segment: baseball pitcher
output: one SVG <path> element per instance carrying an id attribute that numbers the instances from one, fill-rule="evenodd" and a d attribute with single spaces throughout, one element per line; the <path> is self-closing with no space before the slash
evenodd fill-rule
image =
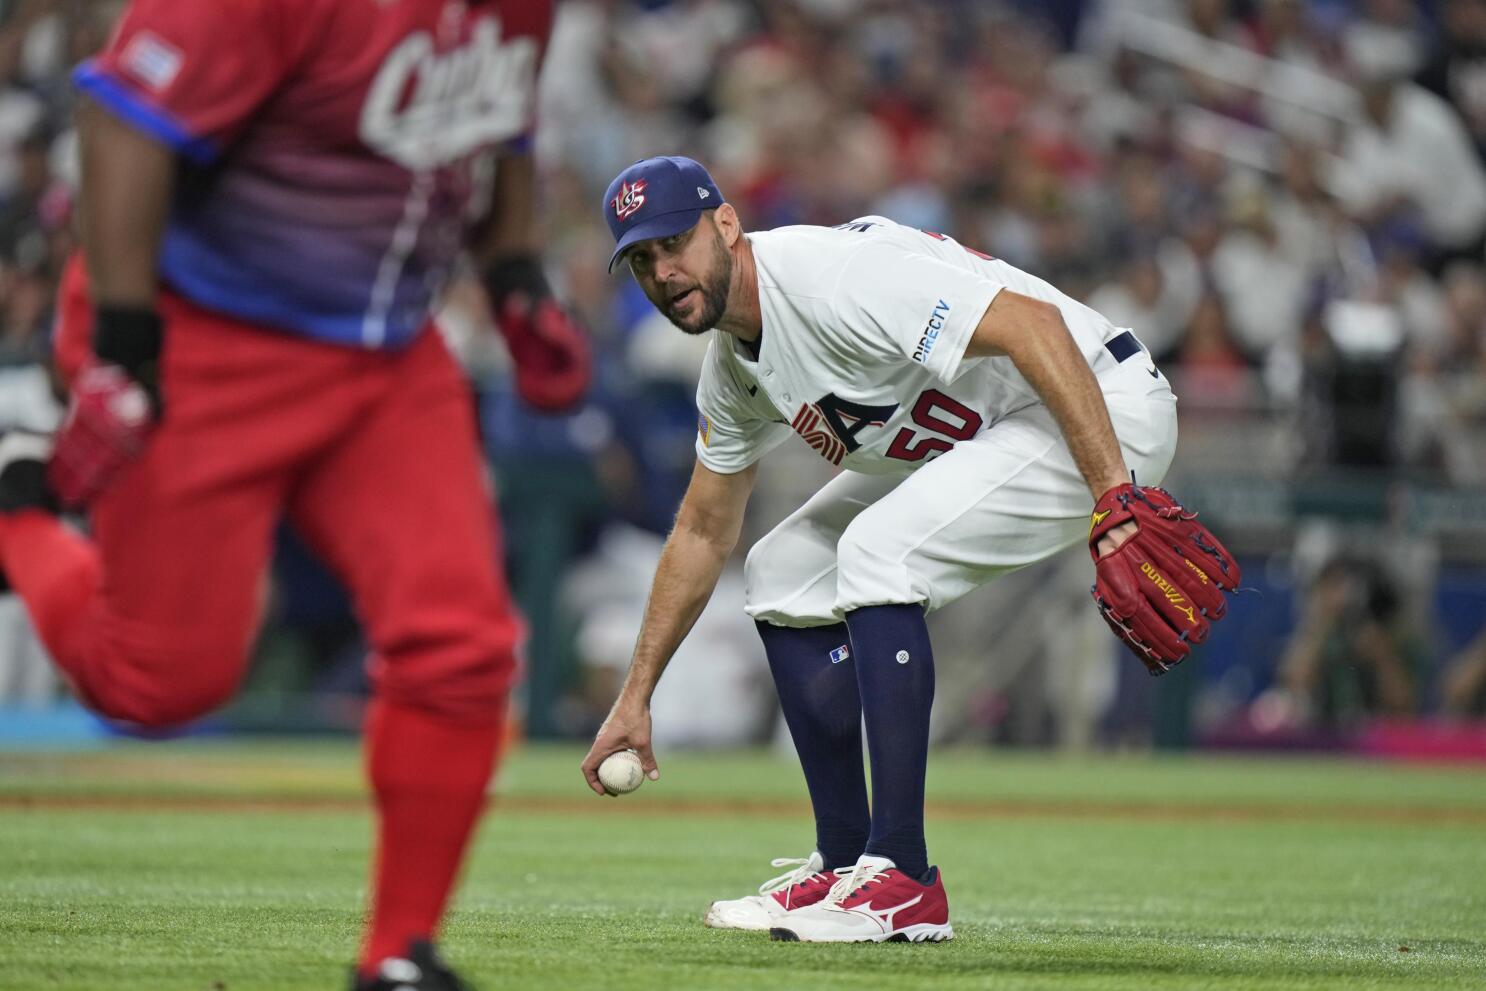
<path id="1" fill-rule="evenodd" d="M 622 260 L 656 307 L 686 334 L 713 334 L 700 382 L 696 469 L 664 551 L 625 685 L 582 766 L 592 788 L 602 793 L 594 771 L 605 755 L 632 746 L 653 778 L 648 701 L 668 660 L 701 610 L 737 540 L 760 457 L 794 435 L 843 471 L 750 550 L 745 567 L 746 611 L 756 621 L 809 790 L 816 822 L 816 850 L 752 896 L 712 904 L 705 921 L 716 928 L 769 929 L 776 939 L 833 942 L 946 940 L 953 935 L 942 876 L 928 861 L 924 837 L 924 784 L 935 667 L 924 615 L 997 577 L 1083 541 L 1095 560 L 1094 602 L 1117 636 L 1157 675 L 1183 659 L 1225 612 L 1225 594 L 1239 582 L 1239 567 L 1215 537 L 1160 488 L 1177 445 L 1176 399 L 1136 336 L 1033 276 L 945 237 L 869 216 L 833 228 L 798 226 L 748 234 L 703 166 L 686 158 L 654 158 L 634 164 L 613 181 L 603 207 Z M 870 810 L 861 750 L 864 720 L 872 780 Z"/>

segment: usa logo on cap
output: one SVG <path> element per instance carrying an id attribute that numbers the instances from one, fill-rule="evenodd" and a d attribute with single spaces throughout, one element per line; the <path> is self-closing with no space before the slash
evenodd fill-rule
<path id="1" fill-rule="evenodd" d="M 632 183 L 623 183 L 619 193 L 611 202 L 617 217 L 621 222 L 639 210 L 645 201 L 644 192 L 648 183 L 643 179 L 639 179 Z"/>
<path id="2" fill-rule="evenodd" d="M 623 170 L 609 183 L 600 202 L 605 220 L 615 240 L 615 248 L 610 261 L 611 270 L 627 249 L 640 241 L 670 237 L 686 231 L 698 224 L 705 211 L 721 206 L 725 200 L 712 178 L 699 162 L 680 156 L 659 156 L 637 162 Z"/>

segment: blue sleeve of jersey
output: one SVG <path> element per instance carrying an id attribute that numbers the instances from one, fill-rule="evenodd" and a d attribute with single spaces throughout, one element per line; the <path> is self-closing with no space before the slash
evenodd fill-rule
<path id="1" fill-rule="evenodd" d="M 181 122 L 165 111 L 147 101 L 99 67 L 94 60 L 88 60 L 78 67 L 73 77 L 76 86 L 105 109 L 143 133 L 167 145 L 198 165 L 208 165 L 218 157 L 219 151 L 214 142 L 207 138 L 191 134 Z"/>

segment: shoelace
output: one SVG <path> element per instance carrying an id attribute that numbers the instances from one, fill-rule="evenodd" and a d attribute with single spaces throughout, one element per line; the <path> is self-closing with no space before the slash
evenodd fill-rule
<path id="1" fill-rule="evenodd" d="M 839 879 L 833 885 L 824 902 L 833 905 L 839 904 L 860 888 L 882 878 L 886 871 L 861 862 L 851 867 L 838 868 L 834 872 Z"/>
<path id="2" fill-rule="evenodd" d="M 771 866 L 776 868 L 790 866 L 794 869 L 763 883 L 758 890 L 759 895 L 769 895 L 801 883 L 817 873 L 810 868 L 812 858 L 776 858 L 771 861 Z"/>

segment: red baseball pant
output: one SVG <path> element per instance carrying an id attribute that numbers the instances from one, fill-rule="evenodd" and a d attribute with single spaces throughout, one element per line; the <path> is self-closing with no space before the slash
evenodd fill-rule
<path id="1" fill-rule="evenodd" d="M 480 465 L 469 393 L 460 372 L 431 328 L 404 352 L 365 351 L 320 343 L 253 327 L 166 296 L 167 340 L 162 369 L 165 414 L 143 457 L 126 469 L 92 506 L 91 523 L 102 576 L 93 595 L 33 611 L 45 643 L 92 707 L 110 717 L 152 727 L 174 725 L 207 712 L 231 697 L 242 678 L 262 604 L 273 530 L 283 514 L 347 585 L 375 650 L 372 676 L 380 696 L 465 719 L 492 719 L 514 677 L 514 648 L 521 631 L 499 568 L 498 538 Z"/>
<path id="2" fill-rule="evenodd" d="M 364 351 L 318 343 L 244 324 L 168 296 L 160 301 L 167 328 L 162 365 L 163 419 L 141 458 L 127 468 L 91 507 L 92 541 L 85 540 L 40 510 L 0 516 L 0 563 L 29 608 L 45 644 L 88 705 L 108 717 L 147 727 L 168 727 L 204 714 L 231 696 L 242 679 L 262 604 L 273 529 L 285 515 L 348 586 L 375 653 L 371 670 L 377 697 L 367 716 L 367 765 L 380 816 L 372 913 L 361 955 L 362 971 L 406 950 L 410 939 L 434 936 L 493 767 L 521 630 L 502 577 L 497 532 L 479 460 L 469 391 L 437 333 L 427 329 L 405 352 Z M 87 319 L 69 319 L 65 294 L 59 355 L 66 374 L 87 354 L 75 337 L 88 334 Z"/>

